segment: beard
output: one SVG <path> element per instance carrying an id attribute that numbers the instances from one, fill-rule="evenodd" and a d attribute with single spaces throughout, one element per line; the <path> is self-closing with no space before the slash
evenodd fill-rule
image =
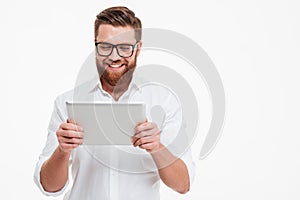
<path id="1" fill-rule="evenodd" d="M 99 76 L 100 79 L 108 83 L 110 84 L 108 85 L 115 86 L 122 84 L 120 83 L 128 82 L 128 84 L 131 80 L 133 75 L 134 69 L 135 71 L 137 55 L 135 55 L 134 59 L 131 63 L 127 61 L 122 61 L 120 60 L 109 63 L 110 64 L 122 64 L 124 65 L 122 69 L 122 70 L 115 71 L 108 69 L 107 63 L 105 59 L 103 61 L 99 61 L 96 56 L 96 63 Z"/>

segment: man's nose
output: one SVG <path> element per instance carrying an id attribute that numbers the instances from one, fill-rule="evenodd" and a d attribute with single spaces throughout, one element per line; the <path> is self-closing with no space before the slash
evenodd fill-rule
<path id="1" fill-rule="evenodd" d="M 118 48 L 114 47 L 110 56 L 109 55 L 109 59 L 115 61 L 115 60 L 119 60 L 121 58 L 118 54 L 117 49 Z"/>

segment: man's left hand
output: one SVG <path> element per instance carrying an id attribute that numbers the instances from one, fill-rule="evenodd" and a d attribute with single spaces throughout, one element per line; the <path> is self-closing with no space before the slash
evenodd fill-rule
<path id="1" fill-rule="evenodd" d="M 135 131 L 135 135 L 132 138 L 132 142 L 135 147 L 138 146 L 141 148 L 146 150 L 147 152 L 152 153 L 156 151 L 160 148 L 160 131 L 155 123 L 147 121 L 137 125 L 134 130 Z"/>

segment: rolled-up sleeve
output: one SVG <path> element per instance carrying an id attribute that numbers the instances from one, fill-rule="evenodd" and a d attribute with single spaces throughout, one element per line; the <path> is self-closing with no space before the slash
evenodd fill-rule
<path id="1" fill-rule="evenodd" d="M 186 132 L 187 124 L 184 119 L 181 106 L 178 101 L 173 95 L 169 95 L 166 99 L 163 104 L 163 108 L 165 113 L 165 118 L 164 123 L 161 130 L 161 141 L 173 155 L 182 160 L 185 164 L 187 168 L 190 179 L 190 186 L 193 183 L 195 175 L 196 167 L 192 154 L 191 146 L 193 141 L 189 138 Z"/>
<path id="2" fill-rule="evenodd" d="M 189 141 L 185 132 L 184 133 L 184 128 L 181 128 L 181 130 L 173 141 L 167 145 L 168 150 L 175 156 L 180 159 L 184 162 L 187 168 L 189 176 L 190 182 L 190 184 L 191 186 L 194 180 L 196 169 L 196 167 L 192 153 L 191 145 L 191 141 Z M 161 133 L 164 134 L 164 132 Z"/>
<path id="3" fill-rule="evenodd" d="M 187 168 L 189 176 L 190 182 L 190 184 L 191 186 L 194 181 L 195 176 L 196 172 L 196 166 L 194 160 L 192 156 L 191 149 L 188 149 L 180 158 L 185 164 Z"/>
<path id="4" fill-rule="evenodd" d="M 65 190 L 67 186 L 69 181 L 68 181 L 62 189 L 56 192 L 49 192 L 45 191 L 40 181 L 40 174 L 42 166 L 51 156 L 55 150 L 58 146 L 58 140 L 57 142 L 56 132 L 63 121 L 65 121 L 65 117 L 62 113 L 60 108 L 58 107 L 59 103 L 58 104 L 59 99 L 57 98 L 55 101 L 54 107 L 50 122 L 48 128 L 48 133 L 46 143 L 41 154 L 40 155 L 34 171 L 34 181 L 42 193 L 47 196 L 58 196 L 62 194 Z"/>

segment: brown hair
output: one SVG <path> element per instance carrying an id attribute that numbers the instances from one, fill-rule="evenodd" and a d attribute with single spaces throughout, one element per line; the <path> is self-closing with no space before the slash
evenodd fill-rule
<path id="1" fill-rule="evenodd" d="M 126 7 L 119 6 L 117 7 L 111 7 L 104 10 L 97 15 L 96 18 L 94 25 L 94 35 L 96 39 L 98 34 L 98 29 L 101 24 L 108 24 L 114 26 L 129 26 L 135 29 L 135 36 L 138 42 L 139 41 L 141 40 L 141 31 L 142 25 L 140 20 L 135 15 L 135 13 Z"/>

